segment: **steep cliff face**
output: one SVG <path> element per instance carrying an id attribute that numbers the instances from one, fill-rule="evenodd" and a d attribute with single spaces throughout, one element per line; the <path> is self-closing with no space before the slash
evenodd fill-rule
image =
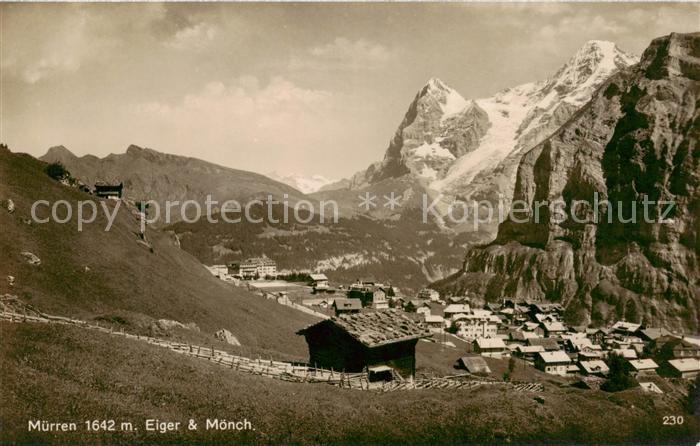
<path id="1" fill-rule="evenodd" d="M 455 160 L 476 147 L 490 125 L 487 114 L 472 101 L 467 101 L 456 91 L 438 79 L 433 78 L 419 91 L 409 107 L 402 121 L 390 142 L 383 160 L 372 165 L 366 170 L 355 175 L 352 179 L 351 187 L 358 188 L 392 178 L 396 178 L 409 174 L 426 184 L 442 176 Z"/>
<path id="2" fill-rule="evenodd" d="M 700 211 L 700 34 L 674 34 L 654 40 L 644 53 L 641 63 L 612 76 L 572 119 L 552 136 L 525 154 L 519 164 L 512 207 L 519 210 L 499 226 L 497 239 L 491 245 L 471 250 L 467 255 L 461 272 L 437 285 L 455 291 L 478 289 L 492 299 L 509 296 L 525 299 L 544 299 L 563 302 L 568 308 L 567 316 L 573 323 L 602 322 L 622 318 L 694 329 L 699 327 L 700 279 L 698 228 Z"/>
<path id="3" fill-rule="evenodd" d="M 441 223 L 459 232 L 470 232 L 469 238 L 483 243 L 494 239 L 499 221 L 480 225 L 479 231 L 473 231 L 473 219 L 448 216 L 450 205 L 456 200 L 462 200 L 470 204 L 475 201 L 487 201 L 497 206 L 501 204 L 508 210 L 513 192 L 517 167 L 522 155 L 537 144 L 551 135 L 571 118 L 576 111 L 590 99 L 594 91 L 612 74 L 637 62 L 638 58 L 622 51 L 612 42 L 588 41 L 554 75 L 542 81 L 525 84 L 503 90 L 490 97 L 467 101 L 456 91 L 437 79 L 431 79 L 417 94 L 390 142 L 383 159 L 353 177 L 348 188 L 370 190 L 386 188 L 384 183 L 402 178 L 414 183 L 412 189 L 418 194 L 427 193 L 431 202 L 437 200 L 437 211 L 443 216 Z M 382 217 L 381 213 L 374 212 L 375 216 Z M 332 197 L 339 198 L 340 192 Z"/>

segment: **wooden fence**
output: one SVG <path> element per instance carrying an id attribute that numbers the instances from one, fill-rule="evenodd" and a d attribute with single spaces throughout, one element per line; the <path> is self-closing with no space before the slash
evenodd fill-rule
<path id="1" fill-rule="evenodd" d="M 384 392 L 402 390 L 425 389 L 462 389 L 466 390 L 485 385 L 499 385 L 508 386 L 517 391 L 543 391 L 541 384 L 533 383 L 508 383 L 463 376 L 455 377 L 402 379 L 386 382 L 370 382 L 367 373 L 348 373 L 331 369 L 326 369 L 280 361 L 249 358 L 231 354 L 222 350 L 147 336 L 133 334 L 81 320 L 45 314 L 22 314 L 11 311 L 0 310 L 0 320 L 15 322 L 46 323 L 76 326 L 151 344 L 168 349 L 173 352 L 209 361 L 223 367 L 246 373 L 290 382 L 305 383 L 324 383 L 343 388 L 380 391 Z"/>

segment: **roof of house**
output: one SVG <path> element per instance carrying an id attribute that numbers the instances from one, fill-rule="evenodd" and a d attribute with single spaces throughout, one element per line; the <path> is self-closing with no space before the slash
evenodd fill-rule
<path id="1" fill-rule="evenodd" d="M 646 337 L 651 340 L 655 340 L 663 336 L 670 335 L 670 332 L 664 328 L 658 328 L 651 327 L 640 330 L 640 333 Z"/>
<path id="2" fill-rule="evenodd" d="M 593 349 L 594 348 L 592 343 L 590 339 L 586 338 L 581 339 L 579 338 L 575 338 L 569 340 L 573 347 L 574 346 L 579 351 L 584 349 L 589 348 Z"/>
<path id="3" fill-rule="evenodd" d="M 609 372 L 609 368 L 605 362 L 601 360 L 593 360 L 589 361 L 582 361 L 578 364 L 585 370 L 585 372 L 590 374 L 595 373 L 602 373 L 604 374 Z"/>
<path id="4" fill-rule="evenodd" d="M 321 281 L 328 280 L 327 276 L 326 275 L 322 273 L 317 273 L 319 274 L 310 274 L 310 278 L 314 281 Z"/>
<path id="5" fill-rule="evenodd" d="M 613 330 L 617 330 L 630 332 L 634 332 L 638 330 L 641 326 L 641 324 L 634 323 L 623 321 L 617 321 L 612 327 Z"/>
<path id="6" fill-rule="evenodd" d="M 682 356 L 682 354 L 678 354 L 677 352 L 684 351 L 696 352 L 700 350 L 700 346 L 697 346 L 690 343 L 685 342 L 681 339 L 673 348 L 673 350 L 677 356 Z"/>
<path id="7" fill-rule="evenodd" d="M 492 311 L 485 309 L 472 309 L 472 314 L 477 317 L 487 318 L 491 316 L 493 313 Z"/>
<path id="8" fill-rule="evenodd" d="M 522 353 L 536 353 L 543 352 L 545 351 L 544 347 L 540 345 L 532 346 L 527 346 L 519 345 L 515 348 Z"/>
<path id="9" fill-rule="evenodd" d="M 637 354 L 635 350 L 633 349 L 628 348 L 624 349 L 613 349 L 611 352 L 621 356 L 626 359 L 635 359 L 637 358 Z"/>
<path id="10" fill-rule="evenodd" d="M 566 328 L 563 323 L 556 321 L 552 322 L 545 322 L 543 323 L 545 330 L 549 331 L 550 332 L 555 332 L 560 331 L 558 332 L 566 331 Z"/>
<path id="11" fill-rule="evenodd" d="M 479 338 L 475 340 L 475 341 L 480 349 L 491 348 L 501 348 L 505 350 L 506 346 L 502 339 L 498 338 Z"/>
<path id="12" fill-rule="evenodd" d="M 658 365 L 651 359 L 638 359 L 636 360 L 629 360 L 630 365 L 637 371 L 646 370 L 650 370 L 658 368 Z"/>
<path id="13" fill-rule="evenodd" d="M 437 323 L 444 322 L 444 318 L 443 317 L 439 315 L 434 315 L 429 314 L 425 315 L 425 322 L 428 323 Z"/>
<path id="14" fill-rule="evenodd" d="M 482 356 L 466 356 L 460 358 L 460 360 L 466 369 L 471 373 L 492 373 L 486 362 Z"/>
<path id="15" fill-rule="evenodd" d="M 432 334 L 428 328 L 406 316 L 403 312 L 393 309 L 381 311 L 363 313 L 345 314 L 322 321 L 300 330 L 297 334 L 305 335 L 310 329 L 321 324 L 332 323 L 345 331 L 368 348 L 432 336 Z"/>
<path id="16" fill-rule="evenodd" d="M 449 304 L 444 310 L 445 313 L 468 313 L 470 312 L 470 308 L 468 304 Z"/>
<path id="17" fill-rule="evenodd" d="M 519 330 L 513 330 L 509 332 L 510 339 L 517 341 L 524 341 L 528 338 L 526 338 L 524 332 Z"/>
<path id="18" fill-rule="evenodd" d="M 682 339 L 683 343 L 690 344 L 696 347 L 700 347 L 700 337 L 696 336 L 689 335 L 685 335 Z"/>
<path id="19" fill-rule="evenodd" d="M 437 303 L 429 303 L 428 306 L 430 309 L 431 314 L 436 315 L 444 316 L 444 307 L 441 305 Z"/>
<path id="20" fill-rule="evenodd" d="M 557 351 L 543 352 L 539 352 L 538 355 L 545 363 L 568 363 L 572 362 L 570 358 L 564 351 L 558 350 Z"/>
<path id="21" fill-rule="evenodd" d="M 700 358 L 685 358 L 681 359 L 668 360 L 668 363 L 677 370 L 681 372 L 689 372 L 700 371 Z"/>
<path id="22" fill-rule="evenodd" d="M 109 184 L 102 182 L 97 182 L 94 184 L 95 190 L 100 191 L 121 191 L 123 188 L 123 181 L 118 184 Z"/>
<path id="23" fill-rule="evenodd" d="M 334 305 L 337 309 L 348 310 L 362 310 L 362 303 L 360 299 L 354 298 L 336 298 L 334 301 Z"/>
<path id="24" fill-rule="evenodd" d="M 534 330 L 539 327 L 539 324 L 538 324 L 534 322 L 525 322 L 523 325 L 523 329 L 531 331 Z"/>
<path id="25" fill-rule="evenodd" d="M 543 313 L 547 312 L 562 311 L 563 307 L 559 304 L 553 303 L 536 303 L 532 305 L 540 312 L 544 312 Z"/>
<path id="26" fill-rule="evenodd" d="M 377 373 L 390 372 L 393 370 L 391 367 L 384 365 L 379 365 L 375 366 L 371 366 L 367 367 L 369 372 L 373 373 Z"/>
<path id="27" fill-rule="evenodd" d="M 265 256 L 257 257 L 249 258 L 245 260 L 240 263 L 240 267 L 266 266 L 276 265 L 275 261 Z"/>
<path id="28" fill-rule="evenodd" d="M 547 350 L 558 350 L 559 346 L 556 339 L 552 338 L 529 338 L 527 342 L 530 345 L 539 345 L 543 346 Z"/>

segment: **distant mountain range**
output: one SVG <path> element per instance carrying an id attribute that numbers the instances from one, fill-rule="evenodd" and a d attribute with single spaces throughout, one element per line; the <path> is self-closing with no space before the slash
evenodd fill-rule
<path id="1" fill-rule="evenodd" d="M 325 187 L 337 183 L 340 180 L 334 179 L 330 179 L 321 175 L 305 175 L 293 173 L 291 174 L 280 174 L 276 172 L 271 172 L 266 175 L 273 179 L 288 185 L 306 194 L 312 193 L 321 190 Z"/>
<path id="2" fill-rule="evenodd" d="M 491 300 L 514 296 L 529 299 L 564 302 L 570 323 L 601 323 L 619 319 L 671 327 L 700 328 L 700 92 L 700 33 L 690 34 L 674 34 L 654 40 L 644 53 L 640 63 L 620 71 L 607 79 L 593 95 L 593 99 L 575 113 L 562 127 L 525 154 L 519 164 L 513 198 L 529 204 L 524 223 L 508 219 L 499 226 L 497 239 L 488 245 L 468 251 L 462 271 L 434 286 L 450 292 L 479 291 Z M 563 221 L 545 208 L 540 219 L 536 218 L 536 201 L 562 201 L 569 216 L 576 209 L 579 221 L 569 218 Z M 600 208 L 601 215 L 595 220 L 595 193 L 612 204 Z M 584 200 L 589 204 L 575 209 L 575 200 Z M 647 211 L 642 207 L 645 200 L 653 202 Z M 668 215 L 669 203 L 676 203 Z"/>
<path id="3" fill-rule="evenodd" d="M 287 195 L 290 203 L 306 198 L 302 192 L 286 184 L 256 173 L 224 167 L 194 158 L 172 155 L 132 145 L 123 154 L 111 154 L 103 158 L 90 155 L 78 157 L 63 146 L 53 147 L 39 159 L 48 162 L 61 162 L 73 176 L 91 186 L 98 182 L 123 182 L 125 196 L 134 200 L 154 200 L 162 204 L 167 200 L 173 201 L 196 200 L 203 203 L 209 193 L 219 204 L 226 200 L 233 199 L 244 202 L 255 197 L 264 197 L 271 193 L 277 200 Z"/>

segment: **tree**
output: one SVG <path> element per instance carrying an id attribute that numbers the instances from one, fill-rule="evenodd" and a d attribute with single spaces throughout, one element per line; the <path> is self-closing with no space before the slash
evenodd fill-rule
<path id="1" fill-rule="evenodd" d="M 70 176 L 68 172 L 65 168 L 62 163 L 58 162 L 54 162 L 47 165 L 44 171 L 52 178 L 59 181 L 65 178 Z"/>
<path id="2" fill-rule="evenodd" d="M 636 323 L 639 319 L 639 315 L 637 306 L 635 300 L 629 299 L 626 304 L 625 311 L 625 320 Z"/>
<path id="3" fill-rule="evenodd" d="M 510 381 L 513 371 L 515 370 L 516 362 L 515 358 L 511 356 L 508 362 L 508 367 L 506 371 L 504 372 L 503 376 L 503 380 L 506 381 Z"/>
<path id="4" fill-rule="evenodd" d="M 674 370 L 668 361 L 674 359 L 674 348 L 682 341 L 679 339 L 672 339 L 661 343 L 661 346 L 655 341 L 650 342 L 643 350 L 643 355 L 654 360 L 659 366 L 657 372 L 660 376 L 669 377 L 674 376 Z"/>
<path id="5" fill-rule="evenodd" d="M 417 308 L 416 307 L 413 303 L 409 301 L 405 306 L 404 309 L 404 311 L 411 313 L 412 313 L 416 312 Z"/>
<path id="6" fill-rule="evenodd" d="M 630 366 L 627 360 L 620 355 L 612 354 L 609 358 L 608 362 L 609 370 L 608 379 L 601 385 L 601 389 L 605 391 L 612 392 L 622 391 L 637 385 L 636 381 L 630 374 Z"/>
<path id="7" fill-rule="evenodd" d="M 688 393 L 688 400 L 687 402 L 688 406 L 688 410 L 691 414 L 700 415 L 700 374 L 698 374 L 696 378 L 690 385 Z"/>
<path id="8" fill-rule="evenodd" d="M 458 331 L 458 327 L 455 321 L 452 321 L 450 325 L 447 330 L 448 332 L 452 334 L 456 334 Z"/>

